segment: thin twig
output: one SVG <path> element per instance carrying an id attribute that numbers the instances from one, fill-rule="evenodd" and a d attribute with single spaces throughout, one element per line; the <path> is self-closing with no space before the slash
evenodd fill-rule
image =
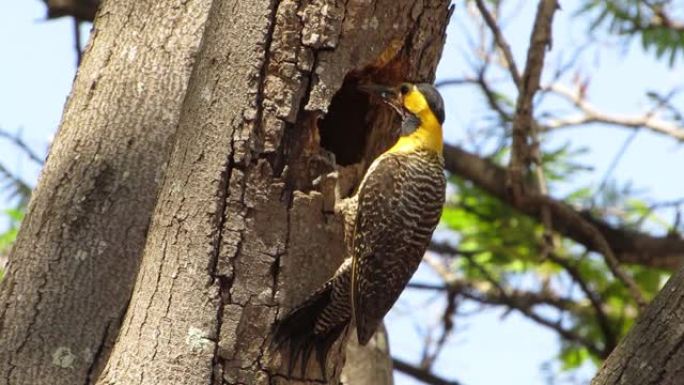
<path id="1" fill-rule="evenodd" d="M 431 369 L 445 345 L 454 328 L 454 322 L 453 318 L 457 311 L 457 301 L 458 291 L 450 286 L 447 286 L 446 295 L 447 306 L 446 304 L 442 317 L 442 330 L 440 336 L 434 344 L 434 348 L 430 351 L 430 345 L 431 338 L 428 338 L 425 345 L 423 357 L 422 356 L 420 367 L 427 369 Z M 432 337 L 429 333 L 428 337 Z"/>
<path id="2" fill-rule="evenodd" d="M 633 278 L 623 271 L 609 244 L 598 229 L 570 208 L 545 196 L 533 195 L 529 195 L 525 197 L 526 203 L 542 207 L 545 205 L 550 208 L 555 217 L 561 218 L 566 222 L 573 222 L 591 241 L 596 250 L 603 255 L 605 262 L 609 269 L 616 279 L 620 280 L 625 286 L 630 295 L 640 309 L 644 309 L 647 303 Z"/>
<path id="3" fill-rule="evenodd" d="M 617 167 L 620 161 L 628 148 L 635 138 L 639 131 L 635 129 L 628 137 L 624 142 L 612 160 L 601 181 L 597 190 L 597 195 L 602 192 L 605 188 L 612 174 Z"/>
<path id="4" fill-rule="evenodd" d="M 592 123 L 601 123 L 623 127 L 634 128 L 634 129 L 645 128 L 651 131 L 669 136 L 680 142 L 684 142 L 684 128 L 672 122 L 661 119 L 656 116 L 653 110 L 637 116 L 626 116 L 606 113 L 599 111 L 597 107 L 588 102 L 579 91 L 572 90 L 560 84 L 556 83 L 545 87 L 545 90 L 550 91 L 564 98 L 570 102 L 581 111 L 581 115 L 559 119 L 553 119 L 544 123 L 544 129 L 547 130 L 570 127 Z"/>
<path id="5" fill-rule="evenodd" d="M 684 22 L 673 20 L 665 10 L 663 4 L 654 5 L 647 1 L 642 2 L 652 11 L 655 17 L 652 17 L 647 23 L 643 23 L 640 19 L 633 20 L 635 30 L 648 30 L 660 28 L 666 28 L 678 32 L 684 32 Z"/>
<path id="6" fill-rule="evenodd" d="M 428 250 L 437 253 L 441 254 L 445 254 L 449 256 L 466 255 L 470 256 L 479 254 L 483 251 L 480 250 L 475 250 L 471 251 L 467 250 L 462 250 L 452 246 L 445 242 L 441 242 L 433 241 L 428 245 Z"/>
<path id="7" fill-rule="evenodd" d="M 434 385 L 461 385 L 461 383 L 457 381 L 453 380 L 449 380 L 439 377 L 427 370 L 419 368 L 408 363 L 400 359 L 393 357 L 393 365 L 395 369 L 427 384 Z"/>
<path id="8" fill-rule="evenodd" d="M 452 282 L 441 284 L 432 284 L 416 282 L 410 282 L 406 287 L 416 290 L 426 290 L 444 292 L 452 291 L 470 298 L 478 298 L 479 302 L 496 305 L 506 305 L 505 299 L 512 298 L 516 303 L 523 304 L 530 307 L 541 305 L 545 305 L 550 306 L 562 311 L 583 312 L 584 306 L 567 297 L 561 297 L 556 294 L 549 291 L 539 292 L 510 289 L 505 289 L 506 293 L 506 298 L 502 297 L 497 290 L 493 290 L 489 281 L 479 282 L 472 282 L 473 280 L 458 279 Z"/>
<path id="9" fill-rule="evenodd" d="M 28 158 L 41 166 L 44 162 L 43 159 L 38 156 L 28 145 L 28 144 L 21 139 L 18 135 L 12 134 L 1 129 L 0 130 L 0 138 L 6 139 L 23 151 Z"/>
<path id="10" fill-rule="evenodd" d="M 443 88 L 449 86 L 469 84 L 472 84 L 477 83 L 477 80 L 472 78 L 466 77 L 462 78 L 450 78 L 436 81 L 435 83 L 435 87 L 438 88 Z"/>
<path id="11" fill-rule="evenodd" d="M 502 122 L 510 122 L 512 119 L 509 113 L 504 110 L 504 109 L 498 101 L 498 99 L 494 91 L 490 88 L 489 84 L 485 81 L 485 76 L 487 65 L 484 65 L 478 73 L 477 81 L 480 87 L 486 98 L 489 105 L 493 110 L 497 112 Z"/>
<path id="12" fill-rule="evenodd" d="M 680 199 L 670 201 L 666 201 L 654 203 L 649 206 L 649 210 L 654 210 L 659 208 L 670 207 L 677 207 L 683 205 L 684 205 L 684 198 L 680 198 Z"/>
<path id="13" fill-rule="evenodd" d="M 21 202 L 27 202 L 32 192 L 32 188 L 22 180 L 19 176 L 15 175 L 6 167 L 0 163 L 0 179 L 7 179 L 8 185 L 14 190 L 10 193 L 17 196 L 19 196 Z"/>
<path id="14" fill-rule="evenodd" d="M 579 270 L 575 265 L 571 264 L 569 260 L 551 252 L 549 259 L 563 268 L 568 274 L 579 286 L 582 291 L 589 300 L 594 310 L 598 325 L 601 330 L 604 337 L 605 346 L 604 350 L 609 352 L 613 350 L 616 345 L 617 338 L 612 328 L 608 317 L 603 308 L 603 301 L 601 297 L 598 293 L 591 289 Z"/>
<path id="15" fill-rule="evenodd" d="M 532 306 L 539 305 L 558 305 L 559 303 L 550 298 L 544 298 L 535 293 L 529 292 L 529 297 L 524 295 L 520 296 L 516 294 L 517 292 L 501 294 L 490 291 L 487 295 L 483 292 L 473 291 L 462 291 L 458 293 L 467 299 L 488 305 L 506 306 L 507 308 L 521 312 L 524 316 L 541 325 L 551 329 L 557 332 L 565 339 L 569 341 L 573 341 L 585 346 L 596 355 L 603 357 L 607 355 L 609 351 L 600 348 L 589 339 L 583 337 L 568 329 L 563 328 L 560 322 L 555 322 L 547 319 L 539 315 L 532 310 Z M 566 305 L 560 306 L 555 306 L 558 310 L 575 311 L 583 311 L 582 306 L 569 300 Z M 414 284 L 410 284 L 409 287 L 414 288 L 422 288 L 431 289 L 430 285 Z"/>
<path id="16" fill-rule="evenodd" d="M 507 63 L 506 63 L 512 78 L 518 88 L 520 85 L 520 74 L 518 70 L 509 45 L 503 35 L 493 15 L 488 10 L 483 0 L 476 0 L 477 7 L 494 37 L 495 44 L 499 47 L 502 52 Z"/>
<path id="17" fill-rule="evenodd" d="M 471 258 L 467 258 L 468 262 L 480 271 L 483 275 L 498 291 L 506 305 L 513 309 L 517 310 L 533 321 L 539 324 L 547 327 L 557 332 L 564 339 L 581 344 L 594 354 L 600 357 L 606 357 L 608 353 L 602 349 L 595 345 L 593 341 L 570 330 L 563 327 L 560 321 L 556 322 L 547 319 L 534 312 L 529 304 L 521 303 L 516 302 L 514 298 L 509 296 L 505 289 L 501 285 L 498 279 L 492 276 L 486 268 L 476 262 Z"/>

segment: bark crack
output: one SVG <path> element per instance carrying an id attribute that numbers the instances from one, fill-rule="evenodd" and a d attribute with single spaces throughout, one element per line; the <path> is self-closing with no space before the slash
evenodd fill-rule
<path id="1" fill-rule="evenodd" d="M 677 354 L 684 346 L 684 335 L 680 335 L 678 340 L 672 348 L 665 357 L 664 362 L 660 365 L 660 369 L 655 377 L 651 383 L 656 385 L 665 383 L 663 380 L 675 378 L 667 376 L 668 370 L 671 361 L 676 358 L 681 359 Z"/>
<path id="2" fill-rule="evenodd" d="M 223 382 L 223 359 L 220 352 L 221 331 L 223 324 L 224 305 L 233 303 L 232 297 L 230 293 L 235 275 L 235 260 L 241 253 L 241 249 L 244 238 L 244 229 L 239 231 L 239 239 L 236 245 L 235 255 L 229 258 L 232 266 L 232 279 L 226 280 L 218 275 L 218 265 L 221 257 L 220 252 L 223 241 L 224 231 L 227 219 L 227 200 L 230 196 L 230 185 L 233 175 L 233 169 L 237 167 L 235 157 L 236 151 L 235 144 L 237 132 L 233 131 L 231 139 L 230 152 L 219 186 L 218 202 L 216 226 L 217 232 L 209 273 L 213 281 L 218 284 L 219 294 L 216 318 L 216 341 L 213 356 L 213 361 L 210 379 L 210 384 L 219 384 Z M 263 136 L 264 91 L 271 54 L 271 48 L 276 21 L 276 16 L 281 0 L 274 0 L 271 4 L 271 13 L 265 37 L 264 50 L 264 58 L 259 73 L 259 82 L 255 101 L 257 110 L 256 114 L 254 130 L 258 135 Z M 241 186 L 240 195 L 240 202 L 244 205 L 245 186 Z"/>
<path id="3" fill-rule="evenodd" d="M 219 291 L 218 302 L 216 317 L 216 339 L 214 348 L 212 368 L 210 378 L 210 385 L 221 383 L 222 371 L 220 369 L 221 361 L 219 351 L 220 334 L 223 321 L 224 302 L 223 295 L 224 289 L 228 294 L 233 282 L 228 283 L 228 287 L 224 288 L 218 273 L 218 265 L 220 257 L 221 246 L 223 239 L 223 232 L 227 217 L 226 208 L 228 199 L 230 195 L 229 188 L 233 170 L 235 166 L 235 131 L 230 144 L 230 153 L 224 167 L 219 185 L 217 197 L 216 221 L 215 228 L 218 233 L 214 242 L 213 253 L 209 268 L 209 273 L 212 282 L 209 284 L 218 284 Z"/>
<path id="4" fill-rule="evenodd" d="M 95 369 L 99 360 L 105 349 L 104 348 L 106 341 L 110 331 L 110 328 L 115 321 L 113 320 L 106 324 L 105 329 L 93 355 L 89 366 L 86 373 L 84 385 L 91 384 L 94 379 L 92 378 Z"/>
<path id="5" fill-rule="evenodd" d="M 156 295 L 158 293 L 159 285 L 161 280 L 162 270 L 166 257 L 167 253 L 167 245 L 168 244 L 164 243 L 161 253 L 161 260 L 159 264 L 160 268 L 156 276 L 156 279 L 153 291 L 148 302 L 138 331 L 138 340 L 142 341 L 142 334 L 144 330 L 144 326 L 146 325 L 148 316 Z"/>
<path id="6" fill-rule="evenodd" d="M 264 58 L 260 69 L 259 70 L 259 80 L 256 98 L 256 109 L 255 132 L 263 138 L 264 135 L 263 118 L 264 109 L 263 104 L 265 98 L 265 94 L 264 90 L 268 74 L 268 69 L 271 59 L 271 49 L 276 22 L 276 16 L 282 0 L 272 0 L 271 5 L 271 13 L 269 17 L 269 22 L 265 36 L 264 49 Z"/>
<path id="7" fill-rule="evenodd" d="M 24 347 L 28 341 L 31 334 L 32 329 L 36 322 L 40 313 L 40 307 L 42 300 L 42 291 L 47 284 L 47 272 L 42 278 L 42 283 L 37 287 L 36 294 L 37 298 L 36 303 L 34 307 L 34 313 L 27 327 L 25 336 L 15 350 L 13 357 L 17 357 Z M 10 367 L 7 374 L 8 384 L 11 378 L 12 372 L 16 369 L 16 365 L 14 364 L 14 360 L 10 356 L 9 363 Z"/>

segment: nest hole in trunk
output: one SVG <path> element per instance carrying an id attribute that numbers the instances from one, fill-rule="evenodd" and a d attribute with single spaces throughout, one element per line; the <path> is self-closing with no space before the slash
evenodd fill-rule
<path id="1" fill-rule="evenodd" d="M 399 120 L 395 113 L 376 98 L 359 90 L 358 85 L 372 83 L 390 85 L 396 85 L 406 80 L 405 76 L 408 71 L 407 60 L 401 55 L 397 55 L 391 60 L 380 65 L 372 65 L 359 70 L 350 71 L 345 77 L 342 85 L 333 97 L 329 106 L 328 112 L 318 123 L 321 147 L 335 154 L 336 163 L 341 166 L 346 166 L 366 161 L 366 165 L 394 142 L 397 137 Z"/>

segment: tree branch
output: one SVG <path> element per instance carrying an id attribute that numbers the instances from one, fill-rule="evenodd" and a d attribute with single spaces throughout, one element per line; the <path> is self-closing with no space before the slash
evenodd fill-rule
<path id="1" fill-rule="evenodd" d="M 517 310 L 531 320 L 556 332 L 565 340 L 577 343 L 585 347 L 594 354 L 600 357 L 606 357 L 609 352 L 599 347 L 591 340 L 563 326 L 560 321 L 553 321 L 543 317 L 533 310 L 533 305 L 542 303 L 531 303 L 527 301 L 522 297 L 511 295 L 489 271 L 481 265 L 477 263 L 469 256 L 465 257 L 471 265 L 479 270 L 493 288 L 488 295 L 480 295 L 476 292 L 460 291 L 459 293 L 466 298 L 483 303 L 497 305 L 504 305 L 511 309 Z M 434 258 L 430 258 L 426 255 L 426 261 L 447 284 L 452 284 L 457 281 L 455 275 Z"/>
<path id="2" fill-rule="evenodd" d="M 0 129 L 0 138 L 6 139 L 23 151 L 26 156 L 31 160 L 40 165 L 44 163 L 43 159 L 36 154 L 28 145 L 27 143 L 22 140 L 18 134 L 11 134 L 8 132 Z"/>
<path id="3" fill-rule="evenodd" d="M 19 197 L 20 201 L 25 203 L 28 202 L 32 192 L 32 188 L 26 183 L 18 176 L 13 174 L 10 170 L 1 163 L 0 164 L 0 179 L 6 179 L 7 183 L 7 188 L 11 190 L 10 195 Z"/>
<path id="4" fill-rule="evenodd" d="M 424 258 L 427 263 L 434 269 L 435 269 L 444 280 L 444 285 L 433 285 L 422 283 L 409 283 L 408 287 L 415 289 L 442 291 L 455 291 L 460 293 L 467 292 L 479 292 L 479 296 L 487 299 L 488 303 L 495 304 L 505 304 L 502 298 L 497 291 L 492 289 L 491 285 L 487 282 L 478 282 L 472 279 L 458 279 L 451 273 L 446 270 L 442 270 L 440 264 L 433 258 L 427 254 Z M 514 297 L 518 303 L 524 303 L 529 306 L 542 305 L 548 305 L 556 308 L 560 310 L 572 311 L 576 311 L 579 305 L 573 300 L 569 298 L 564 298 L 548 290 L 543 290 L 539 292 L 535 292 L 513 289 L 505 289 L 506 295 L 510 297 Z M 446 243 L 432 241 L 428 247 L 429 251 L 448 257 L 459 256 L 470 258 L 482 252 L 483 251 L 466 251 L 460 250 Z"/>
<path id="5" fill-rule="evenodd" d="M 583 222 L 591 224 L 605 239 L 617 259 L 622 263 L 630 263 L 659 268 L 674 270 L 681 266 L 684 259 L 684 240 L 675 236 L 658 237 L 631 230 L 616 228 L 604 221 L 593 217 L 587 213 L 576 211 L 562 202 L 546 197 L 535 200 L 519 201 L 514 201 L 506 189 L 507 172 L 504 168 L 455 146 L 446 145 L 444 149 L 445 163 L 446 170 L 452 173 L 470 181 L 483 190 L 527 215 L 541 221 L 541 200 L 545 200 L 554 207 L 564 207 L 575 215 L 571 217 L 567 215 L 555 218 L 554 223 L 554 229 L 561 234 L 583 245 L 591 251 L 600 251 L 599 247 L 595 245 L 592 234 L 588 234 Z M 525 190 L 534 191 L 532 186 L 527 186 Z M 582 221 L 576 219 L 581 217 Z"/>
<path id="6" fill-rule="evenodd" d="M 447 292 L 454 291 L 470 299 L 474 299 L 480 302 L 493 305 L 507 305 L 506 299 L 512 298 L 515 303 L 522 304 L 529 307 L 541 305 L 547 305 L 555 308 L 559 310 L 576 311 L 583 306 L 570 299 L 560 297 L 554 293 L 548 291 L 542 292 L 538 292 L 510 289 L 506 290 L 506 296 L 505 298 L 487 282 L 471 282 L 474 280 L 458 280 L 442 284 L 432 284 L 416 282 L 412 282 L 407 285 L 408 288 L 419 290 L 442 291 Z"/>
<path id="7" fill-rule="evenodd" d="M 565 269 L 565 270 L 575 283 L 576 282 L 589 300 L 591 305 L 594 310 L 596 319 L 604 337 L 605 346 L 604 350 L 608 352 L 612 351 L 615 347 L 617 343 L 617 337 L 611 326 L 607 315 L 603 307 L 603 300 L 599 294 L 590 288 L 588 284 L 582 276 L 578 268 L 567 259 L 552 253 L 547 257 L 552 261 Z"/>
<path id="8" fill-rule="evenodd" d="M 483 0 L 476 0 L 476 4 L 485 22 L 493 34 L 495 43 L 501 50 L 505 59 L 512 78 L 517 87 L 519 88 L 521 82 L 520 75 L 511 50 L 509 45 L 503 35 L 493 15 L 488 10 Z"/>
<path id="9" fill-rule="evenodd" d="M 476 0 L 477 5 L 492 33 L 507 62 L 511 76 L 518 90 L 518 96 L 512 130 L 512 149 L 507 182 L 514 199 L 520 199 L 524 196 L 522 176 L 531 161 L 535 162 L 535 174 L 539 193 L 543 196 L 548 194 L 540 152 L 540 145 L 536 123 L 533 117 L 533 107 L 532 100 L 539 87 L 546 49 L 550 46 L 551 42 L 553 16 L 558 5 L 556 0 L 540 0 L 530 42 L 525 70 L 521 78 L 509 46 L 492 15 L 488 12 L 482 0 Z M 544 239 L 543 256 L 545 256 L 554 248 L 551 213 L 547 207 L 543 206 L 541 212 L 541 221 L 544 226 Z M 528 137 L 532 139 L 532 144 L 528 144 Z"/>
<path id="10" fill-rule="evenodd" d="M 544 128 L 548 130 L 553 129 L 569 127 L 591 123 L 601 123 L 630 128 L 645 128 L 654 132 L 670 136 L 680 142 L 684 142 L 684 128 L 672 122 L 661 119 L 654 115 L 652 111 L 647 112 L 639 116 L 625 116 L 605 113 L 600 111 L 586 100 L 581 92 L 572 90 L 560 84 L 553 84 L 544 88 L 564 98 L 570 102 L 583 113 L 577 116 L 550 120 L 544 123 Z"/>
<path id="11" fill-rule="evenodd" d="M 647 1 L 642 2 L 653 12 L 653 17 L 646 21 L 641 20 L 638 17 L 633 20 L 634 28 L 631 30 L 625 32 L 630 32 L 650 30 L 664 28 L 677 32 L 684 32 L 684 22 L 673 20 L 664 8 L 664 4 L 651 4 Z"/>
<path id="12" fill-rule="evenodd" d="M 393 357 L 393 364 L 395 369 L 427 384 L 434 385 L 461 385 L 461 383 L 457 381 L 453 380 L 447 380 L 437 376 L 424 369 L 419 368 L 408 363 L 400 359 Z"/>
<path id="13" fill-rule="evenodd" d="M 533 109 L 532 100 L 539 87 L 546 50 L 551 44 L 551 29 L 553 17 L 558 5 L 556 0 L 540 0 L 530 42 L 525 69 L 519 84 L 515 115 L 512 128 L 512 151 L 509 165 L 508 184 L 514 199 L 519 199 L 524 195 L 522 177 L 529 159 L 528 137 L 533 123 Z"/>
<path id="14" fill-rule="evenodd" d="M 543 220 L 544 211 L 544 207 L 548 207 L 556 219 L 571 223 L 587 237 L 591 244 L 603 257 L 609 269 L 614 276 L 624 284 L 632 298 L 641 310 L 645 307 L 647 303 L 643 296 L 639 287 L 630 275 L 623 271 L 609 244 L 598 229 L 591 222 L 587 221 L 570 207 L 560 202 L 552 200 L 549 197 L 537 194 L 527 194 L 524 198 L 525 202 L 522 204 L 536 206 L 541 208 L 541 215 Z"/>
<path id="15" fill-rule="evenodd" d="M 473 78 L 467 77 L 463 77 L 465 78 L 453 78 L 441 80 L 439 80 L 435 82 L 435 86 L 436 88 L 440 88 L 450 86 L 469 84 L 477 84 L 478 80 Z"/>

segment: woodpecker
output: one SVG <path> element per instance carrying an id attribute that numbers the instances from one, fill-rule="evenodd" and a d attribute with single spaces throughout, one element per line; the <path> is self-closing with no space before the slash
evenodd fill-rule
<path id="1" fill-rule="evenodd" d="M 440 217 L 445 198 L 446 181 L 443 169 L 443 155 L 442 124 L 445 118 L 443 101 L 437 90 L 430 84 L 404 83 L 396 87 L 383 86 L 374 84 L 359 86 L 360 90 L 377 96 L 401 117 L 400 135 L 396 143 L 374 160 L 366 172 L 355 196 L 357 203 L 352 240 L 351 256 L 345 260 L 331 279 L 275 324 L 272 335 L 272 346 L 289 355 L 288 374 L 292 372 L 299 359 L 303 377 L 314 349 L 324 379 L 328 352 L 339 337 L 350 325 L 355 326 L 358 340 L 361 345 L 367 344 L 385 315 L 394 304 L 418 266 Z"/>

